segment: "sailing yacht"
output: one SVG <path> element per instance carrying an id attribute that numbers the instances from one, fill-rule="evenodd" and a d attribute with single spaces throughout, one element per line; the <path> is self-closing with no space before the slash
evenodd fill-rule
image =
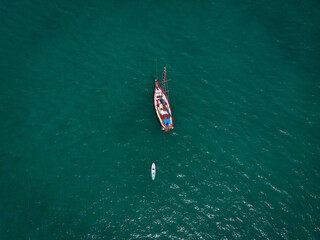
<path id="1" fill-rule="evenodd" d="M 171 109 L 168 96 L 169 92 L 166 82 L 170 81 L 166 79 L 166 67 L 164 67 L 163 79 L 164 80 L 159 82 L 158 79 L 155 79 L 154 101 L 154 105 L 156 113 L 162 127 L 162 130 L 166 132 L 170 131 L 173 127 L 173 121 Z"/>

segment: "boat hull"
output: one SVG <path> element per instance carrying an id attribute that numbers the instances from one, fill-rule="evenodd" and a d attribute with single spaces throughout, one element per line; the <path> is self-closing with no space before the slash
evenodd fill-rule
<path id="1" fill-rule="evenodd" d="M 154 100 L 154 105 L 156 113 L 162 127 L 162 128 L 165 132 L 169 131 L 173 128 L 173 124 L 172 113 L 169 101 L 167 97 L 160 86 L 157 80 L 155 80 Z"/>

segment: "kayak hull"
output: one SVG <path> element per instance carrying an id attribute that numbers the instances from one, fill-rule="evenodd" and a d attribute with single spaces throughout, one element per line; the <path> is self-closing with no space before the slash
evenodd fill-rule
<path id="1" fill-rule="evenodd" d="M 152 163 L 151 170 L 151 174 L 152 180 L 155 180 L 156 172 L 156 170 L 155 163 Z"/>

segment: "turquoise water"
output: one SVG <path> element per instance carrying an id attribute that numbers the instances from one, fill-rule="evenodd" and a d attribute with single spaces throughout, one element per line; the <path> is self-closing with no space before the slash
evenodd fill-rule
<path id="1" fill-rule="evenodd" d="M 0 239 L 225 239 L 320 239 L 320 77 L 320 5 L 318 1 L 175 1 L 64 1 L 5 1 L 0 2 L 0 160 Z M 172 132 L 163 134 L 153 108 L 154 77 L 161 76 L 163 66 L 167 66 L 171 105 L 175 126 Z M 152 162 L 156 162 L 157 174 L 155 181 L 151 181 L 150 170 Z"/>

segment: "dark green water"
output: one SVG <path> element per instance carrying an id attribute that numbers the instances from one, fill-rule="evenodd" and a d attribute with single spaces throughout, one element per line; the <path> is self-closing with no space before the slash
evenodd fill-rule
<path id="1" fill-rule="evenodd" d="M 128 1 L 4 1 L 0 3 L 0 201 L 0 239 L 150 239 L 320 239 L 320 14 L 320 2 L 314 1 Z M 166 134 L 162 133 L 153 108 L 153 95 L 156 60 L 159 74 L 167 66 L 175 130 Z M 156 181 L 151 181 L 150 168 L 153 161 L 157 165 Z"/>

